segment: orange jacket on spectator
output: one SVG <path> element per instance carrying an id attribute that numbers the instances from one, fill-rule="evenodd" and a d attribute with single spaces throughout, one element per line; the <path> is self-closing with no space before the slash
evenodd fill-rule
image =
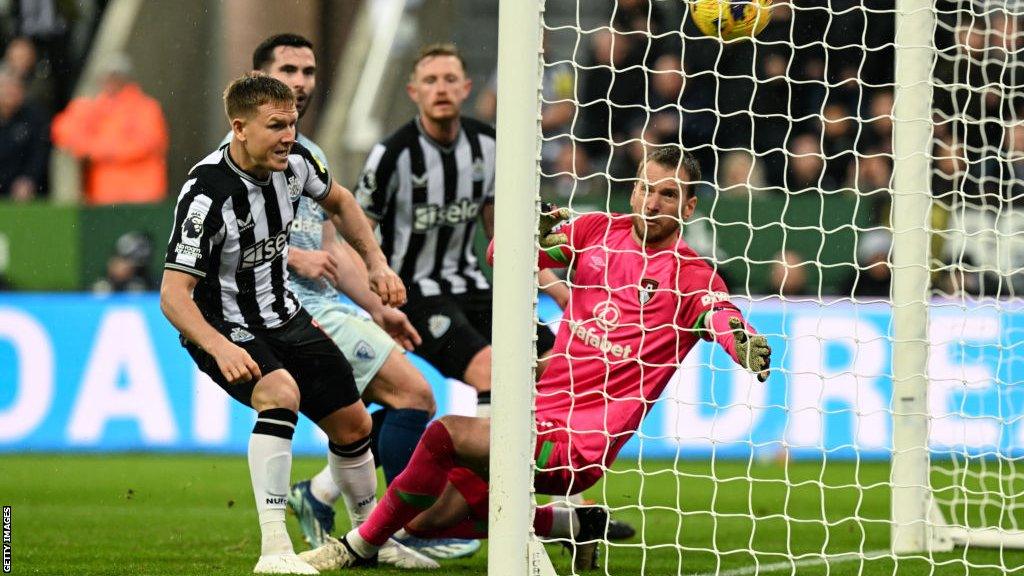
<path id="1" fill-rule="evenodd" d="M 167 129 L 160 105 L 156 100 L 144 94 L 137 84 L 127 83 L 115 94 L 104 92 L 93 98 L 76 98 L 54 118 L 52 125 L 52 139 L 54 144 L 86 162 L 85 181 L 85 199 L 90 204 L 142 203 L 160 201 L 165 197 L 167 189 L 166 153 L 168 145 Z"/>

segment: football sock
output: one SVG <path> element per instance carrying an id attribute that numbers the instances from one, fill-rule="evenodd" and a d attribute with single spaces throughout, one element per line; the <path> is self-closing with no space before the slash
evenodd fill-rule
<path id="1" fill-rule="evenodd" d="M 346 534 L 345 538 L 351 548 L 362 558 L 369 558 L 376 554 L 380 547 L 369 543 L 361 536 L 358 528 L 353 528 Z"/>
<path id="2" fill-rule="evenodd" d="M 292 439 L 297 418 L 296 413 L 284 408 L 274 408 L 259 412 L 249 441 L 248 460 L 262 537 L 261 555 L 293 553 L 293 548 L 285 526 L 285 512 L 292 461 Z"/>
<path id="3" fill-rule="evenodd" d="M 330 465 L 328 464 L 310 480 L 310 491 L 315 499 L 329 506 L 333 506 L 342 493 L 335 482 L 332 474 Z"/>
<path id="4" fill-rule="evenodd" d="M 491 391 L 486 391 L 484 392 L 478 392 L 477 399 L 477 408 L 476 417 L 489 418 L 491 414 Z"/>
<path id="5" fill-rule="evenodd" d="M 379 445 L 379 461 L 382 466 L 387 484 L 391 484 L 394 480 L 406 467 L 430 419 L 429 413 L 423 410 L 411 409 L 389 409 L 383 420 L 380 430 Z"/>
<path id="6" fill-rule="evenodd" d="M 377 477 L 370 448 L 370 438 L 366 437 L 356 442 L 344 445 L 329 443 L 328 467 L 346 505 L 352 526 L 356 527 L 364 522 L 376 504 Z"/>
<path id="7" fill-rule="evenodd" d="M 537 507 L 535 518 L 535 529 L 541 517 L 541 510 L 550 510 L 551 515 L 549 531 L 547 536 L 555 538 L 573 538 L 579 533 L 580 525 L 575 509 L 557 506 Z M 538 527 L 537 533 L 541 534 Z"/>
<path id="8" fill-rule="evenodd" d="M 414 452 L 407 467 L 389 486 L 380 504 L 359 529 L 359 536 L 369 544 L 380 547 L 391 536 L 421 512 L 431 507 L 441 494 L 447 482 L 448 473 L 454 466 L 454 447 L 449 433 L 441 421 L 435 421 L 428 426 Z"/>

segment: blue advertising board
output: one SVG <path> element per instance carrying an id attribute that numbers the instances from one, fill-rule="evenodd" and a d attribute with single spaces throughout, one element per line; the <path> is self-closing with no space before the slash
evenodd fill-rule
<path id="1" fill-rule="evenodd" d="M 245 452 L 254 414 L 233 401 L 196 368 L 161 313 L 156 295 L 118 296 L 37 294 L 0 296 L 0 451 L 117 451 L 121 450 Z M 734 365 L 717 345 L 702 343 L 692 352 L 646 420 L 640 434 L 624 450 L 623 457 L 634 457 L 641 449 L 646 457 L 734 457 L 786 455 L 847 458 L 888 458 L 890 452 L 892 372 L 890 310 L 887 305 L 832 302 L 786 302 L 770 299 L 739 302 L 760 332 L 770 337 L 774 374 L 764 385 Z M 983 305 L 935 302 L 930 321 L 929 391 L 930 437 L 934 451 L 1017 453 L 1024 443 L 1024 394 L 1024 311 L 993 302 Z M 468 386 L 445 379 L 426 363 L 412 357 L 434 388 L 440 413 L 473 413 L 476 395 Z M 322 433 L 303 419 L 295 435 L 295 452 L 322 455 L 327 443 Z M 540 317 L 557 325 L 558 309 L 546 299 L 540 306 Z"/>

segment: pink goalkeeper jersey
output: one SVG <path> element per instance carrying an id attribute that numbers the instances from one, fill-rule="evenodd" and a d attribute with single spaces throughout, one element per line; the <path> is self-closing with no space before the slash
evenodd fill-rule
<path id="1" fill-rule="evenodd" d="M 570 244 L 540 253 L 541 267 L 572 267 L 572 294 L 554 345 L 552 360 L 537 385 L 536 412 L 539 438 L 570 442 L 576 464 L 610 464 L 663 391 L 674 372 L 700 338 L 694 324 L 713 306 L 728 302 L 727 287 L 714 270 L 680 239 L 676 247 L 645 251 L 631 238 L 631 220 L 627 214 L 587 214 L 564 226 Z"/>

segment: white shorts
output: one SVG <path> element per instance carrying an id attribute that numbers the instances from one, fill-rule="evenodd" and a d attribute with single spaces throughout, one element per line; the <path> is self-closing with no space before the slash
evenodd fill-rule
<path id="1" fill-rule="evenodd" d="M 337 301 L 323 300 L 302 304 L 324 331 L 335 343 L 352 366 L 358 392 L 362 395 L 372 379 L 376 376 L 393 349 L 400 348 L 388 334 L 370 319 L 360 313 L 357 309 Z"/>

